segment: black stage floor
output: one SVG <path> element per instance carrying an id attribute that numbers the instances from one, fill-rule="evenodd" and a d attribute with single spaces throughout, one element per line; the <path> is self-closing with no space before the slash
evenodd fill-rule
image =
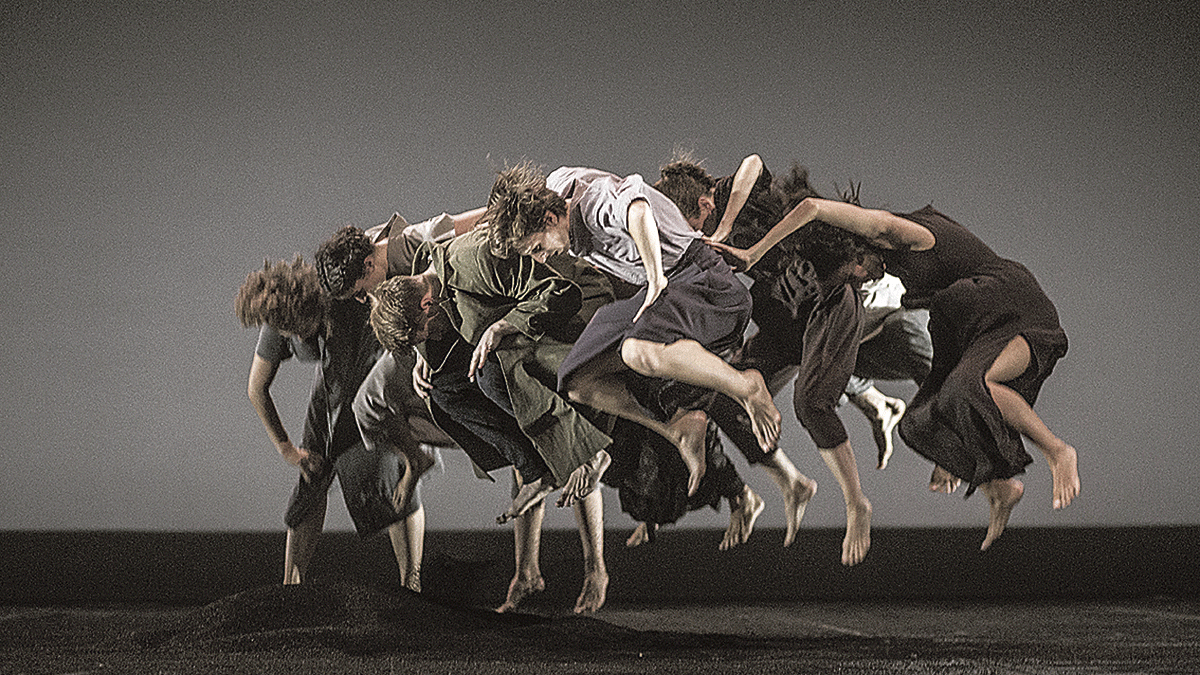
<path id="1" fill-rule="evenodd" d="M 279 587 L 282 535 L 211 533 L 0 533 L 0 673 L 372 672 L 468 673 L 1200 673 L 1200 595 L 1193 569 L 1200 527 L 1014 529 L 986 554 L 977 551 L 981 530 L 879 530 L 866 563 L 848 570 L 836 563 L 840 531 L 807 531 L 792 549 L 780 548 L 781 531 L 759 531 L 747 545 L 726 553 L 716 551 L 719 531 L 669 530 L 655 544 L 630 551 L 622 546 L 624 532 L 610 531 L 606 542 L 610 584 L 607 606 L 592 617 L 574 617 L 569 611 L 579 587 L 579 545 L 575 532 L 546 532 L 541 563 L 548 589 L 513 617 L 486 611 L 501 600 L 513 566 L 508 532 L 429 533 L 424 595 L 397 592 L 385 538 L 360 540 L 347 533 L 328 536 L 306 587 Z"/>

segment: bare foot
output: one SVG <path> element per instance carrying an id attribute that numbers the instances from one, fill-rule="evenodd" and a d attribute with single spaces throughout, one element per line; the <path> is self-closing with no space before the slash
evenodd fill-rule
<path id="1" fill-rule="evenodd" d="M 936 465 L 931 476 L 929 488 L 931 492 L 938 492 L 946 494 L 951 494 L 957 489 L 961 482 L 960 480 L 941 467 Z"/>
<path id="2" fill-rule="evenodd" d="M 743 493 L 738 497 L 736 505 L 731 504 L 730 523 L 719 546 L 719 550 L 727 550 L 747 541 L 752 532 L 755 523 L 765 506 L 765 502 L 747 486 L 743 486 Z"/>
<path id="3" fill-rule="evenodd" d="M 787 489 L 783 490 L 785 514 L 787 525 L 784 542 L 785 547 L 791 546 L 798 532 L 799 526 L 804 515 L 807 505 L 817 491 L 817 482 L 798 473 L 796 478 Z"/>
<path id="4" fill-rule="evenodd" d="M 397 513 L 405 513 L 420 478 L 435 465 L 435 460 L 431 455 L 418 448 L 414 448 L 411 452 L 400 454 L 401 458 L 405 465 L 405 470 L 398 483 L 392 497 L 392 504 Z"/>
<path id="5" fill-rule="evenodd" d="M 877 470 L 885 469 L 894 451 L 893 431 L 905 413 L 906 405 L 902 399 L 888 397 L 886 405 L 880 410 L 880 419 L 872 422 L 872 429 L 877 447 Z"/>
<path id="6" fill-rule="evenodd" d="M 775 448 L 780 432 L 781 416 L 774 404 L 772 396 L 760 372 L 754 369 L 748 369 L 740 372 L 750 390 L 748 397 L 739 401 L 749 415 L 753 432 L 764 452 L 770 452 Z"/>
<path id="7" fill-rule="evenodd" d="M 842 559 L 842 565 L 852 566 L 857 564 L 864 559 L 870 547 L 870 524 L 872 508 L 867 500 L 863 499 L 861 503 L 853 505 L 847 505 L 847 523 L 846 534 L 843 542 Z"/>
<path id="8" fill-rule="evenodd" d="M 514 576 L 510 583 L 508 590 L 506 601 L 494 611 L 503 613 L 515 610 L 521 602 L 535 593 L 544 591 L 545 587 L 544 579 L 539 575 L 535 578 L 523 578 L 519 574 Z"/>
<path id="9" fill-rule="evenodd" d="M 547 495 L 555 489 L 552 475 L 548 472 L 536 480 L 522 485 L 509 507 L 504 513 L 497 517 L 496 522 L 502 525 L 512 519 L 519 517 L 543 501 Z"/>
<path id="10" fill-rule="evenodd" d="M 600 450 L 587 462 L 575 469 L 570 475 L 557 502 L 557 507 L 568 507 L 587 496 L 599 486 L 601 479 L 611 462 L 611 456 L 604 450 Z"/>
<path id="11" fill-rule="evenodd" d="M 905 413 L 906 405 L 902 399 L 889 397 L 871 386 L 866 392 L 849 397 L 871 423 L 873 436 L 877 447 L 877 469 L 884 469 L 893 453 L 894 447 L 893 431 Z"/>
<path id="12" fill-rule="evenodd" d="M 990 516 L 987 534 L 981 546 L 981 550 L 987 550 L 990 546 L 1002 533 L 1006 526 L 1013 508 L 1022 498 L 1024 488 L 1023 483 L 1018 480 L 1009 478 L 993 480 L 983 484 L 979 488 L 988 498 L 990 505 Z"/>
<path id="13" fill-rule="evenodd" d="M 627 539 L 625 545 L 630 548 L 638 546 L 644 543 L 651 543 L 655 541 L 658 528 L 657 524 L 642 522 L 635 529 Z"/>
<path id="14" fill-rule="evenodd" d="M 694 495 L 706 470 L 705 454 L 706 452 L 707 416 L 703 411 L 695 410 L 679 416 L 668 425 L 668 430 L 671 435 L 689 472 L 688 487 L 688 496 Z"/>
<path id="15" fill-rule="evenodd" d="M 606 591 L 609 579 L 605 570 L 599 570 L 585 574 L 583 587 L 574 608 L 574 613 L 591 613 L 597 611 L 604 605 L 606 598 Z"/>
<path id="16" fill-rule="evenodd" d="M 406 589 L 415 593 L 421 593 L 420 567 L 416 567 L 405 574 L 401 581 L 401 586 Z"/>
<path id="17" fill-rule="evenodd" d="M 1077 469 L 1077 453 L 1073 447 L 1064 443 L 1063 448 L 1052 453 L 1046 453 L 1047 459 L 1051 469 L 1053 478 L 1053 508 L 1057 510 L 1069 506 L 1073 499 L 1079 494 L 1081 487 Z"/>

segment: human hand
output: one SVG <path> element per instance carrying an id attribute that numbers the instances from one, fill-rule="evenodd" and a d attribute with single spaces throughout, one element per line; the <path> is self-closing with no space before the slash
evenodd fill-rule
<path id="1" fill-rule="evenodd" d="M 428 363 L 420 353 L 416 351 L 416 358 L 412 372 L 412 385 L 416 394 L 423 399 L 427 399 L 432 389 L 431 374 L 431 369 Z"/>
<path id="2" fill-rule="evenodd" d="M 647 308 L 655 302 L 665 289 L 668 283 L 666 277 L 662 277 L 652 283 L 648 283 L 647 288 L 646 297 L 641 307 L 633 319 L 633 323 L 637 322 L 643 314 Z"/>
<path id="3" fill-rule="evenodd" d="M 285 461 L 299 468 L 305 481 L 309 481 L 314 477 L 320 474 L 324 467 L 324 458 L 320 455 L 297 447 L 289 440 L 277 444 L 277 449 Z"/>
<path id="4" fill-rule="evenodd" d="M 748 250 L 737 248 L 721 242 L 712 238 L 704 238 L 705 243 L 721 255 L 730 266 L 737 272 L 747 272 L 757 261 Z"/>
<path id="5" fill-rule="evenodd" d="M 485 330 L 473 352 L 468 374 L 469 380 L 474 381 L 476 373 L 484 364 L 489 354 L 497 347 L 504 336 L 518 331 L 511 323 L 504 319 L 500 319 Z"/>

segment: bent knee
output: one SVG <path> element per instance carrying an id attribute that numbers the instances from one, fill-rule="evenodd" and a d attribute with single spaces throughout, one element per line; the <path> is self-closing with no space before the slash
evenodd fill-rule
<path id="1" fill-rule="evenodd" d="M 810 404 L 794 401 L 794 412 L 802 427 L 809 430 L 831 425 L 831 421 L 838 420 L 835 405 Z"/>
<path id="2" fill-rule="evenodd" d="M 662 368 L 661 352 L 664 345 L 643 340 L 629 338 L 623 341 L 620 348 L 621 359 L 626 366 L 639 374 L 647 376 L 655 376 Z"/>

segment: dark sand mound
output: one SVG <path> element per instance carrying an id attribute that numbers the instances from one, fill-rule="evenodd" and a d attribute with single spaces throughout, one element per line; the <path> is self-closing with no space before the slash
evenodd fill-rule
<path id="1" fill-rule="evenodd" d="M 329 648 L 348 653 L 447 651 L 469 654 L 510 649 L 577 650 L 593 645 L 607 649 L 636 640 L 636 633 L 587 617 L 551 618 L 520 614 L 498 614 L 489 610 L 439 603 L 406 591 L 387 591 L 338 582 L 264 587 L 238 593 L 187 613 L 171 630 L 156 632 L 163 646 L 225 650 Z"/>
<path id="2" fill-rule="evenodd" d="M 240 592 L 201 607 L 185 609 L 143 608 L 43 609 L 19 611 L 0 618 L 0 649 L 39 652 L 119 652 L 139 649 L 162 653 L 195 652 L 213 653 L 280 652 L 374 655 L 386 654 L 431 655 L 455 659 L 496 658 L 523 660 L 567 655 L 598 654 L 616 655 L 707 648 L 744 648 L 746 640 L 739 637 L 631 630 L 585 616 L 548 617 L 525 614 L 498 614 L 489 610 L 441 603 L 407 591 L 388 591 L 341 582 L 313 583 L 294 586 L 267 586 Z"/>

